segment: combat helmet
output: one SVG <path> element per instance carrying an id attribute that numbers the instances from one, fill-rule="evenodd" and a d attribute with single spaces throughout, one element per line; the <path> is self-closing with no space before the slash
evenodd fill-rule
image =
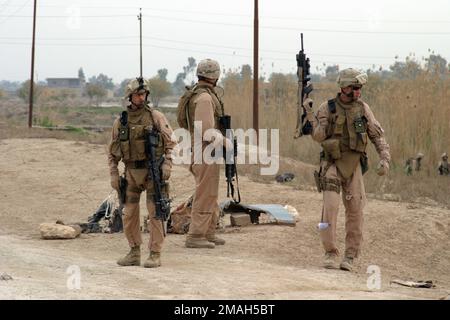
<path id="1" fill-rule="evenodd" d="M 130 99 L 132 94 L 134 93 L 143 92 L 147 92 L 147 97 L 150 92 L 150 84 L 148 80 L 142 78 L 141 76 L 130 81 L 127 85 L 125 89 L 125 94 L 124 98 L 126 99 Z"/>
<path id="2" fill-rule="evenodd" d="M 362 86 L 366 84 L 368 80 L 367 74 L 364 73 L 352 68 L 348 68 L 339 72 L 338 76 L 336 80 L 340 88 L 348 87 L 349 86 L 354 85 L 358 85 Z"/>
<path id="3" fill-rule="evenodd" d="M 220 76 L 220 66 L 218 62 L 214 60 L 210 59 L 206 59 L 199 62 L 197 68 L 197 76 L 200 76 L 209 79 L 213 80 L 217 80 Z"/>

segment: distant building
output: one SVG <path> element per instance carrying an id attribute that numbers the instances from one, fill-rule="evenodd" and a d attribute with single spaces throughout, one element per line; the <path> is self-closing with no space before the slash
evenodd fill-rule
<path id="1" fill-rule="evenodd" d="M 48 87 L 54 89 L 59 89 L 67 91 L 68 90 L 75 93 L 79 96 L 83 96 L 82 95 L 85 89 L 86 83 L 84 76 L 83 74 L 81 77 L 75 78 L 48 78 L 46 79 Z"/>
<path id="2" fill-rule="evenodd" d="M 83 79 L 75 78 L 46 78 L 48 87 L 53 88 L 59 88 L 78 89 L 82 89 L 85 87 L 85 83 Z"/>

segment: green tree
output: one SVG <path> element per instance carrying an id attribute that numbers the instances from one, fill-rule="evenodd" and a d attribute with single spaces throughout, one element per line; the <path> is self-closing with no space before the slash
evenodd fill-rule
<path id="1" fill-rule="evenodd" d="M 253 74 L 251 65 L 245 64 L 243 65 L 242 65 L 240 74 L 242 79 L 245 80 L 249 80 L 251 79 Z"/>
<path id="2" fill-rule="evenodd" d="M 26 80 L 28 81 L 23 82 L 21 86 L 17 91 L 17 95 L 21 98 L 26 102 L 30 101 L 29 100 L 30 88 L 30 80 Z M 35 83 L 34 82 L 33 91 L 33 100 L 34 102 L 38 101 L 39 97 L 43 91 L 43 87 Z"/>
<path id="3" fill-rule="evenodd" d="M 125 89 L 128 84 L 132 79 L 131 78 L 129 79 L 125 79 L 120 83 L 118 88 L 115 92 L 115 96 L 122 97 L 125 95 Z"/>
<path id="4" fill-rule="evenodd" d="M 167 81 L 168 70 L 165 68 L 161 69 L 160 68 L 157 72 L 160 79 L 164 81 Z"/>
<path id="5" fill-rule="evenodd" d="M 21 87 L 21 83 L 17 81 L 16 82 L 12 82 L 5 80 L 1 80 L 0 83 L 0 88 L 1 88 L 7 91 L 16 91 Z"/>
<path id="6" fill-rule="evenodd" d="M 85 79 L 85 75 L 82 67 L 80 67 L 78 71 L 78 78 L 83 81 L 85 81 L 86 77 Z"/>
<path id="7" fill-rule="evenodd" d="M 401 79 L 414 78 L 418 76 L 422 70 L 420 65 L 414 60 L 407 57 L 406 61 L 404 62 L 397 61 L 392 65 L 389 67 L 392 72 L 394 76 Z"/>
<path id="8" fill-rule="evenodd" d="M 158 107 L 160 100 L 165 97 L 171 94 L 171 84 L 167 81 L 163 79 L 162 79 L 158 76 L 156 76 L 150 79 L 149 78 L 150 92 L 150 99 L 154 106 Z"/>
<path id="9" fill-rule="evenodd" d="M 339 66 L 337 65 L 333 65 L 331 66 L 327 66 L 325 72 L 325 76 L 327 80 L 331 81 L 335 81 L 337 78 L 339 71 Z"/>
<path id="10" fill-rule="evenodd" d="M 183 67 L 183 72 L 177 74 L 175 81 L 172 86 L 173 86 L 174 90 L 176 93 L 180 93 L 184 91 L 184 88 L 186 84 L 186 80 L 188 80 L 188 82 L 191 86 L 194 82 L 195 81 L 190 79 L 194 78 L 195 67 L 197 66 L 195 58 L 191 57 L 188 58 L 188 63 L 187 65 Z"/>
<path id="11" fill-rule="evenodd" d="M 107 93 L 106 89 L 100 85 L 98 84 L 88 83 L 86 86 L 86 93 L 92 102 L 95 98 L 95 103 L 97 107 L 98 107 L 104 97 L 106 97 Z"/>
<path id="12" fill-rule="evenodd" d="M 110 89 L 110 90 L 114 89 L 114 84 L 111 77 L 110 79 L 107 75 L 101 73 L 97 76 L 93 76 L 90 78 L 89 79 L 89 83 L 91 84 L 95 84 L 99 85 L 105 89 Z"/>
<path id="13" fill-rule="evenodd" d="M 447 60 L 439 55 L 430 54 L 429 58 L 426 58 L 427 64 L 427 69 L 428 71 L 437 73 L 441 74 L 445 74 L 447 70 Z"/>

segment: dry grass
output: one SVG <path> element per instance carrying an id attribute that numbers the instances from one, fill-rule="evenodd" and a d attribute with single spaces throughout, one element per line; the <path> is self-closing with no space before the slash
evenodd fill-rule
<path id="1" fill-rule="evenodd" d="M 79 130 L 69 131 L 51 130 L 44 128 L 29 128 L 25 126 L 6 125 L 6 124 L 0 122 L 0 140 L 4 139 L 23 138 L 51 138 L 67 140 L 80 141 L 84 141 L 95 144 L 105 144 L 109 141 L 110 135 L 110 131 L 107 130 L 101 133 L 92 132 L 86 131 L 77 131 Z"/>
<path id="2" fill-rule="evenodd" d="M 450 205 L 450 178 L 437 176 L 437 163 L 442 152 L 450 152 L 450 77 L 423 72 L 413 79 L 383 79 L 376 75 L 371 75 L 368 83 L 363 92 L 363 98 L 371 107 L 376 117 L 383 126 L 387 140 L 391 147 L 392 169 L 388 177 L 379 177 L 371 170 L 365 177 L 367 193 L 393 193 L 406 200 L 412 200 L 422 197 L 430 198 L 443 204 Z M 292 139 L 296 123 L 297 82 L 294 77 L 286 75 L 275 75 L 270 83 L 260 84 L 259 118 L 260 128 L 278 128 L 280 132 L 280 156 L 318 165 L 320 146 L 309 137 Z M 235 74 L 230 74 L 222 80 L 225 91 L 225 108 L 227 113 L 231 114 L 233 127 L 252 128 L 252 84 L 250 79 L 242 80 Z M 315 101 L 316 108 L 323 102 L 335 96 L 338 91 L 336 84 L 331 82 L 324 82 L 315 84 L 315 90 L 312 96 Z M 418 174 L 408 177 L 404 175 L 403 168 L 405 159 L 419 152 L 425 153 L 425 157 L 422 162 L 423 171 Z M 299 186 L 312 182 L 312 178 L 307 178 L 311 171 L 281 163 L 280 172 L 294 172 L 300 177 L 295 184 Z M 372 145 L 368 150 L 371 168 L 376 166 L 378 159 L 375 149 Z M 256 175 L 256 169 L 243 168 L 243 171 Z"/>
<path id="3" fill-rule="evenodd" d="M 391 147 L 392 169 L 388 177 L 378 177 L 371 169 L 365 176 L 367 193 L 390 193 L 399 195 L 402 199 L 409 200 L 426 197 L 450 206 L 450 178 L 437 176 L 437 163 L 442 152 L 450 152 L 450 78 L 423 72 L 413 79 L 384 79 L 371 74 L 368 85 L 363 89 L 363 98 L 370 106 L 385 130 L 386 138 Z M 296 78 L 290 75 L 274 74 L 269 83 L 260 83 L 260 128 L 278 128 L 280 135 L 280 154 L 282 158 L 279 173 L 293 172 L 298 178 L 291 184 L 297 188 L 310 188 L 313 183 L 312 175 L 313 167 L 309 165 L 302 165 L 299 161 L 314 165 L 318 164 L 320 146 L 309 137 L 293 139 L 296 122 L 297 85 Z M 35 138 L 51 137 L 65 139 L 80 140 L 104 144 L 110 139 L 108 129 L 105 133 L 77 132 L 65 132 L 26 128 L 28 106 L 19 100 L 4 100 L 0 101 L 0 139 L 20 137 Z M 121 108 L 61 107 L 42 105 L 35 108 L 35 123 L 46 121 L 55 125 L 71 125 L 75 126 L 94 125 L 109 127 L 120 112 Z M 222 81 L 225 92 L 224 100 L 226 112 L 231 114 L 233 128 L 252 128 L 252 79 L 242 79 L 238 74 L 228 73 Z M 338 87 L 332 82 L 314 83 L 315 89 L 313 96 L 316 109 L 321 102 L 335 96 Z M 414 155 L 419 152 L 425 153 L 425 157 L 422 162 L 423 171 L 410 177 L 404 176 L 403 165 L 406 158 Z M 262 181 L 273 181 L 273 177 L 259 177 L 259 166 L 240 166 L 240 171 Z M 173 127 L 177 128 L 175 109 L 162 108 Z M 373 169 L 377 165 L 378 157 L 372 145 L 369 149 L 370 165 Z"/>

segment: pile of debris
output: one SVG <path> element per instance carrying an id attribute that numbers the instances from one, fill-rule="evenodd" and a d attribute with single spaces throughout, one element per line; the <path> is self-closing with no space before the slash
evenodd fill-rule
<path id="1" fill-rule="evenodd" d="M 123 211 L 123 206 L 120 202 L 115 192 L 111 192 L 109 196 L 104 200 L 98 208 L 95 213 L 88 217 L 88 222 L 65 223 L 61 220 L 58 220 L 54 223 L 42 223 L 39 228 L 42 239 L 73 239 L 77 237 L 82 233 L 114 233 L 123 231 L 123 223 L 122 219 Z"/>
<path id="2" fill-rule="evenodd" d="M 288 204 L 284 206 L 277 204 L 259 204 L 249 205 L 236 202 L 232 200 L 227 200 L 219 203 L 220 213 L 220 217 L 217 228 L 222 230 L 225 224 L 224 219 L 227 213 L 230 215 L 230 227 L 243 227 L 251 225 L 266 224 L 273 224 L 295 226 L 298 217 L 298 213 L 296 209 Z M 167 228 L 167 233 L 184 234 L 188 232 L 191 221 L 191 215 L 193 196 L 192 194 L 186 201 L 182 203 L 172 212 L 168 221 Z"/>

